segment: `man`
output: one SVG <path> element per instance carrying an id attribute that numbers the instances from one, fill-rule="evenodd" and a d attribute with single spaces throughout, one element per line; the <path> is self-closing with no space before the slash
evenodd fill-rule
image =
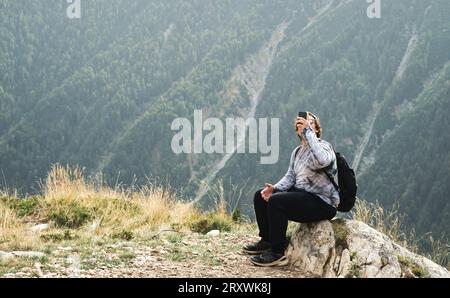
<path id="1" fill-rule="evenodd" d="M 339 203 L 339 194 L 325 171 L 327 171 L 338 182 L 336 156 L 332 147 L 329 143 L 321 139 L 322 131 L 319 118 L 308 111 L 306 119 L 298 116 L 295 120 L 296 133 L 301 139 L 301 145 L 293 150 L 291 155 L 289 167 L 284 177 L 274 185 L 266 183 L 264 188 L 257 191 L 254 196 L 254 206 L 261 239 L 258 243 L 246 245 L 243 249 L 247 254 L 254 255 L 251 259 L 252 263 L 258 266 L 284 266 L 289 262 L 284 254 L 286 247 L 286 232 L 289 220 L 297 222 L 306 223 L 332 219 L 336 214 Z"/>

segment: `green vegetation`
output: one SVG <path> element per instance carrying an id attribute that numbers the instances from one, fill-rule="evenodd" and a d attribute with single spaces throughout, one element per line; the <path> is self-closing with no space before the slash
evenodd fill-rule
<path id="1" fill-rule="evenodd" d="M 40 197 L 34 196 L 36 197 L 29 197 L 19 200 L 18 201 L 16 197 L 8 196 L 2 196 L 4 197 L 0 197 L 0 201 L 6 206 L 15 211 L 16 215 L 20 217 L 24 217 L 32 215 L 36 213 L 39 208 L 42 201 Z"/>
<path id="2" fill-rule="evenodd" d="M 344 220 L 340 219 L 337 219 L 332 221 L 332 225 L 334 233 L 335 240 L 336 242 L 335 246 L 342 251 L 343 250 L 347 248 L 348 248 L 347 239 L 349 232 L 348 228 L 346 225 Z"/>
<path id="3" fill-rule="evenodd" d="M 49 215 L 49 219 L 53 221 L 58 227 L 74 228 L 78 228 L 85 224 L 92 219 L 91 213 L 88 208 L 84 207 L 79 204 L 75 202 L 71 202 L 67 207 L 67 205 L 62 208 L 58 210 L 51 210 Z"/>
<path id="4" fill-rule="evenodd" d="M 192 231 L 200 233 L 205 234 L 212 230 L 218 230 L 223 232 L 226 231 L 230 231 L 232 227 L 233 223 L 233 219 L 229 216 L 223 216 L 222 214 L 218 214 L 214 212 L 201 215 L 201 216 L 193 221 L 190 225 Z"/>
<path id="5" fill-rule="evenodd" d="M 348 273 L 347 272 L 346 278 L 357 278 L 361 276 L 361 269 L 360 265 L 356 264 L 357 263 L 352 263 Z"/>
<path id="6" fill-rule="evenodd" d="M 132 231 L 124 230 L 120 230 L 122 231 L 115 232 L 110 236 L 114 239 L 120 239 L 128 241 L 132 240 L 134 237 L 133 233 Z"/>
<path id="7" fill-rule="evenodd" d="M 168 241 L 173 244 L 176 244 L 182 241 L 182 236 L 180 234 L 176 233 L 172 234 L 169 234 L 167 237 Z"/>
<path id="8" fill-rule="evenodd" d="M 240 209 L 236 209 L 232 214 L 232 218 L 233 222 L 240 223 L 238 222 L 242 222 L 243 218 L 242 220 L 242 215 Z"/>
<path id="9" fill-rule="evenodd" d="M 1 179 L 3 187 L 18 188 L 22 198 L 27 192 L 32 196 L 25 200 L 6 199 L 2 212 L 15 224 L 36 213 L 40 222 L 51 221 L 57 229 L 75 228 L 84 230 L 95 221 L 100 221 L 95 233 L 120 233 L 110 227 L 123 224 L 126 231 L 148 228 L 156 223 L 177 221 L 162 209 L 153 215 L 142 201 L 122 200 L 111 192 L 93 197 L 52 196 L 41 199 L 37 182 L 44 178 L 53 163 L 80 165 L 101 185 L 106 184 L 113 188 L 125 186 L 140 188 L 146 185 L 150 176 L 170 183 L 181 199 L 192 197 L 219 158 L 219 154 L 175 154 L 170 150 L 172 137 L 171 122 L 178 117 L 192 118 L 194 109 L 202 109 L 205 115 L 222 118 L 246 115 L 250 108 L 249 91 L 243 82 L 235 82 L 236 73 L 249 57 L 257 55 L 281 23 L 289 24 L 267 75 L 247 78 L 249 82 L 265 82 L 255 116 L 280 118 L 280 161 L 274 165 L 259 165 L 260 154 L 235 154 L 218 175 L 231 178 L 223 188 L 227 199 L 235 193 L 233 186 L 248 181 L 233 211 L 240 210 L 243 218 L 252 214 L 251 199 L 255 190 L 265 182 L 275 183 L 285 172 L 290 154 L 299 141 L 292 131 L 292 120 L 298 109 L 313 111 L 320 116 L 324 129 L 324 137 L 351 161 L 355 159 L 365 136 L 369 136 L 357 168 L 360 195 L 388 210 L 398 201 L 399 212 L 407 215 L 404 224 L 419 235 L 432 235 L 434 242 L 422 237 L 417 245 L 430 253 L 437 241 L 448 243 L 450 176 L 449 130 L 450 24 L 450 4 L 448 0 L 410 0 L 384 1 L 382 20 L 369 20 L 366 15 L 367 3 L 334 1 L 322 17 L 316 15 L 328 2 L 303 0 L 145 1 L 108 0 L 85 3 L 81 22 L 75 22 L 65 17 L 65 1 L 0 1 L 0 151 Z M 193 227 L 204 232 L 212 227 L 227 231 L 232 225 L 226 220 L 204 215 Z M 214 205 L 206 194 L 202 207 Z M 448 262 L 448 253 L 441 252 L 440 260 Z M 370 121 L 375 114 L 373 130 L 368 130 Z M 125 220 L 130 213 L 137 221 Z M 236 211 L 233 218 L 235 222 L 241 218 Z"/>
<path id="10" fill-rule="evenodd" d="M 24 268 L 28 268 L 33 267 L 33 265 L 37 262 L 44 264 L 48 261 L 48 257 L 36 258 L 32 258 L 22 257 L 20 258 L 13 258 L 5 260 L 0 260 L 0 277 L 7 273 L 11 273 L 18 272 L 24 269 Z"/>
<path id="11" fill-rule="evenodd" d="M 398 260 L 401 265 L 402 266 L 410 269 L 413 274 L 417 277 L 421 278 L 425 278 L 429 277 L 429 273 L 428 272 L 424 267 L 420 266 L 416 263 L 410 259 L 406 257 L 402 256 L 398 256 Z"/>
<path id="12" fill-rule="evenodd" d="M 129 262 L 135 258 L 137 256 L 134 253 L 130 252 L 125 252 L 121 254 L 120 253 L 119 258 L 121 261 L 126 263 Z"/>
<path id="13" fill-rule="evenodd" d="M 76 239 L 77 237 L 74 233 L 69 230 L 65 230 L 60 232 L 60 231 L 49 233 L 45 233 L 40 236 L 40 238 L 44 241 L 49 241 L 58 242 Z"/>

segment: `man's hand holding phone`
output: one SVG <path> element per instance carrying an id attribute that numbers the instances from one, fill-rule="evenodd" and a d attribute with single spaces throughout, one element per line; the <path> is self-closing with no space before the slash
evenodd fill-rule
<path id="1" fill-rule="evenodd" d="M 299 114 L 297 118 L 295 120 L 295 125 L 296 131 L 300 136 L 304 128 L 311 127 L 311 125 L 309 121 L 307 119 L 307 112 L 299 112 Z"/>
<path id="2" fill-rule="evenodd" d="M 266 182 L 265 187 L 261 192 L 262 198 L 267 202 L 268 202 L 270 198 L 273 193 L 273 185 L 272 185 Z"/>

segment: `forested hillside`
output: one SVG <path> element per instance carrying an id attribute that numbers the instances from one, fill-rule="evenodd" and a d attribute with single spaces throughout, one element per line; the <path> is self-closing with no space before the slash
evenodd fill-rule
<path id="1" fill-rule="evenodd" d="M 244 210 L 249 210 L 252 193 L 265 182 L 276 182 L 286 171 L 290 154 L 298 142 L 291 125 L 298 110 L 310 110 L 320 116 L 324 129 L 324 139 L 328 140 L 352 162 L 357 172 L 361 198 L 370 201 L 378 200 L 387 208 L 398 202 L 401 211 L 407 215 L 408 225 L 420 234 L 430 231 L 439 236 L 447 232 L 450 219 L 448 196 L 450 192 L 450 117 L 450 2 L 446 0 L 408 0 L 382 1 L 381 19 L 369 19 L 366 13 L 368 3 L 363 0 L 250 0 L 134 1 L 116 0 L 82 1 L 82 19 L 68 19 L 65 1 L 0 0 L 0 164 L 4 186 L 16 188 L 23 192 L 37 192 L 39 179 L 43 178 L 53 163 L 80 165 L 109 184 L 143 184 L 150 177 L 168 182 L 187 198 L 207 204 L 209 198 L 202 184 L 215 185 L 222 180 L 225 193 Z M 280 118 L 280 160 L 275 165 L 261 165 L 259 154 L 174 154 L 171 149 L 171 123 L 177 117 L 193 118 L 194 110 L 202 110 L 204 117 L 233 117 Z"/>

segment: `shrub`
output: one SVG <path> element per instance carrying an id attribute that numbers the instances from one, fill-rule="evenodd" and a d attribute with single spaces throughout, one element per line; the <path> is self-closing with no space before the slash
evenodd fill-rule
<path id="1" fill-rule="evenodd" d="M 16 212 L 17 216 L 22 217 L 29 216 L 37 213 L 38 210 L 41 205 L 42 198 L 38 197 L 31 197 L 25 198 L 11 197 L 7 196 L 9 197 L 4 197 L 0 198 L 1 201 L 7 206 Z"/>
<path id="2" fill-rule="evenodd" d="M 404 267 L 409 268 L 413 274 L 417 277 L 422 278 L 426 278 L 430 276 L 429 273 L 424 267 L 420 266 L 416 263 L 410 259 L 406 257 L 402 256 L 398 256 L 398 260 L 401 266 Z"/>
<path id="3" fill-rule="evenodd" d="M 66 230 L 62 232 L 49 233 L 41 235 L 40 238 L 45 241 L 51 241 L 58 242 L 66 240 L 66 241 L 75 239 L 78 237 L 72 233 L 71 232 L 70 230 Z"/>
<path id="4" fill-rule="evenodd" d="M 233 220 L 230 215 L 226 216 L 213 212 L 212 212 L 200 216 L 200 217 L 192 221 L 190 225 L 190 229 L 194 232 L 205 234 L 212 230 L 231 231 Z"/>
<path id="5" fill-rule="evenodd" d="M 352 263 L 348 273 L 347 272 L 346 278 L 357 278 L 361 276 L 361 268 L 358 264 L 354 263 Z"/>
<path id="6" fill-rule="evenodd" d="M 62 205 L 56 209 L 50 209 L 48 215 L 50 220 L 54 221 L 57 227 L 71 228 L 72 229 L 80 227 L 92 219 L 92 211 L 86 207 L 81 205 L 75 201 L 71 201 L 68 205 Z"/>
<path id="7" fill-rule="evenodd" d="M 239 223 L 242 222 L 242 217 L 241 213 L 239 209 L 236 209 L 232 214 L 232 218 L 233 222 Z"/>
<path id="8" fill-rule="evenodd" d="M 345 221 L 341 219 L 337 219 L 332 221 L 332 225 L 335 237 L 336 245 L 336 247 L 340 249 L 341 251 L 347 248 L 348 248 L 347 239 L 349 232 L 349 230 L 345 223 Z"/>
<path id="9" fill-rule="evenodd" d="M 132 240 L 134 237 L 134 235 L 132 231 L 125 230 L 121 230 L 117 232 L 114 232 L 111 236 L 111 238 L 116 239 L 120 239 L 128 241 Z"/>

